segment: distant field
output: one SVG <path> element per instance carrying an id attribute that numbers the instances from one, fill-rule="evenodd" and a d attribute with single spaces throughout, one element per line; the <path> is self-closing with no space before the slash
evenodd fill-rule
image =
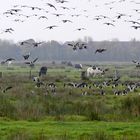
<path id="1" fill-rule="evenodd" d="M 1 90 L 0 95 L 0 140 L 17 140 L 21 139 L 26 140 L 41 140 L 50 139 L 63 140 L 69 139 L 90 140 L 94 139 L 99 140 L 110 140 L 114 139 L 121 140 L 129 140 L 133 139 L 135 140 L 140 139 L 140 92 L 140 88 L 137 88 L 135 92 L 131 92 L 124 96 L 115 96 L 113 93 L 114 90 L 122 90 L 125 88 L 121 83 L 130 82 L 140 82 L 140 70 L 135 68 L 135 66 L 131 65 L 100 65 L 100 67 L 105 68 L 109 68 L 109 70 L 103 77 L 99 76 L 90 79 L 81 80 L 81 72 L 87 68 L 85 65 L 83 70 L 78 70 L 74 68 L 63 65 L 48 65 L 47 75 L 41 78 L 45 85 L 43 85 L 39 88 L 35 87 L 35 83 L 33 82 L 32 78 L 29 78 L 30 72 L 31 71 L 31 76 L 37 76 L 41 65 L 38 64 L 35 68 L 31 69 L 29 67 L 13 66 L 7 68 L 7 66 L 0 66 L 0 72 L 2 72 L 2 76 L 0 79 L 0 86 Z M 116 89 L 112 89 L 112 85 L 103 88 L 105 95 L 100 95 L 100 91 L 99 87 L 94 87 L 93 84 L 97 83 L 101 84 L 103 81 L 111 79 L 114 75 L 115 69 L 117 70 L 121 78 L 118 86 Z M 64 83 L 68 83 L 69 82 L 73 82 L 78 83 L 85 82 L 92 87 L 91 89 L 85 88 L 76 88 L 64 87 Z M 51 90 L 47 85 L 53 81 L 56 85 L 56 92 L 54 95 Z M 12 88 L 3 93 L 3 90 L 8 86 L 12 86 Z M 82 93 L 86 91 L 88 94 L 83 96 Z"/>

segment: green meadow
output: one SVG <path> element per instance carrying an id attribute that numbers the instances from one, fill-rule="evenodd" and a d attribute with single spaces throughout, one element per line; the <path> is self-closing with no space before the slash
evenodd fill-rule
<path id="1" fill-rule="evenodd" d="M 109 70 L 103 77 L 99 76 L 93 78 L 87 79 L 81 79 L 81 71 L 73 68 L 62 65 L 58 66 L 54 65 L 48 66 L 47 75 L 40 79 L 46 84 L 39 88 L 35 87 L 35 83 L 33 81 L 31 77 L 37 76 L 41 65 L 38 64 L 33 70 L 28 67 L 18 66 L 12 66 L 8 68 L 5 66 L 1 66 L 0 70 L 2 74 L 0 81 L 0 140 L 70 140 L 68 139 L 77 140 L 140 140 L 140 88 L 137 88 L 136 91 L 128 93 L 127 95 L 121 96 L 123 95 L 118 96 L 114 95 L 112 85 L 104 87 L 105 95 L 100 95 L 100 90 L 98 87 L 94 87 L 93 84 L 97 82 L 100 83 L 113 77 L 115 68 L 114 65 L 101 65 L 101 67 L 109 68 Z M 126 82 L 139 82 L 140 75 L 138 69 L 131 65 L 118 65 L 117 69 L 121 77 L 120 81 L 121 81 L 117 89 L 120 90 L 124 89 L 121 83 Z M 84 89 L 78 88 L 64 87 L 64 83 L 68 83 L 69 82 L 74 82 L 76 83 L 85 82 L 92 87 L 91 89 L 85 88 Z M 52 95 L 50 88 L 46 86 L 53 81 L 56 85 L 56 93 Z M 12 86 L 12 88 L 3 93 L 3 90 L 8 86 Z M 82 93 L 86 91 L 88 94 L 83 96 Z M 86 69 L 86 66 L 83 68 Z"/>

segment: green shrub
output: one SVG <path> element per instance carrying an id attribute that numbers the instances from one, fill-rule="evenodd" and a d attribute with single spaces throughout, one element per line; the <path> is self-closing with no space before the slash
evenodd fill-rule
<path id="1" fill-rule="evenodd" d="M 140 116 L 140 96 L 131 96 L 129 97 L 128 97 L 122 100 L 122 102 L 121 109 L 123 113 L 128 114 L 128 117 L 130 115 L 138 117 L 136 116 Z"/>

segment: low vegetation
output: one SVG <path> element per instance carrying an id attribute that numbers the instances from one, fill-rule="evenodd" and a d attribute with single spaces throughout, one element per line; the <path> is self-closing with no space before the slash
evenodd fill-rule
<path id="1" fill-rule="evenodd" d="M 55 95 L 51 93 L 49 88 L 44 88 L 44 86 L 37 88 L 32 80 L 33 79 L 29 79 L 29 73 L 28 68 L 22 68 L 18 67 L 15 71 L 14 68 L 7 71 L 6 67 L 2 67 L 3 76 L 0 79 L 0 85 L 1 89 L 0 96 L 0 139 L 17 140 L 21 139 L 28 140 L 41 140 L 52 139 L 61 140 L 66 139 L 93 140 L 111 140 L 116 139 L 120 140 L 139 139 L 140 137 L 139 131 L 140 131 L 140 102 L 139 88 L 134 92 L 132 92 L 124 96 L 117 96 L 113 94 L 113 90 L 110 85 L 110 87 L 105 87 L 105 95 L 99 95 L 99 89 L 95 87 L 94 89 L 85 89 L 90 93 L 86 95 L 82 95 L 83 90 L 67 87 L 64 88 L 64 82 L 81 82 L 80 72 L 71 68 L 57 68 L 59 69 L 51 68 L 48 71 L 47 75 L 41 79 L 47 84 L 51 82 L 55 82 L 57 86 Z M 127 69 L 122 66 L 120 70 L 122 75 L 121 81 L 138 81 L 135 75 L 130 75 L 131 67 Z M 101 82 L 105 79 L 109 79 L 110 74 L 106 74 L 106 76 L 101 78 L 97 78 L 88 80 L 83 80 L 81 81 L 86 82 L 90 85 L 95 82 Z M 38 66 L 37 68 L 32 70 L 32 75 L 38 75 Z M 12 86 L 12 88 L 8 90 L 4 93 L 3 89 L 8 86 Z M 119 85 L 118 89 L 122 89 L 123 87 Z M 112 70 L 113 71 L 112 65 L 110 66 Z"/>

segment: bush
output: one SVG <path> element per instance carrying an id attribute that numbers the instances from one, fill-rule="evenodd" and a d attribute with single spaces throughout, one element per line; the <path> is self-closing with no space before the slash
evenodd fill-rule
<path id="1" fill-rule="evenodd" d="M 15 111 L 16 113 L 16 108 L 15 108 L 13 103 L 11 102 L 9 98 L 8 98 L 4 95 L 0 95 L 0 117 L 7 117 L 15 119 L 13 118 L 15 118 L 14 113 Z"/>
<path id="2" fill-rule="evenodd" d="M 140 96 L 136 96 L 132 97 L 133 96 L 129 97 L 128 97 L 123 100 L 122 101 L 121 109 L 123 113 L 130 115 L 138 117 L 136 116 L 140 116 Z"/>
<path id="3" fill-rule="evenodd" d="M 88 120 L 91 121 L 95 120 L 100 121 L 101 119 L 98 112 L 90 112 L 88 115 Z"/>

